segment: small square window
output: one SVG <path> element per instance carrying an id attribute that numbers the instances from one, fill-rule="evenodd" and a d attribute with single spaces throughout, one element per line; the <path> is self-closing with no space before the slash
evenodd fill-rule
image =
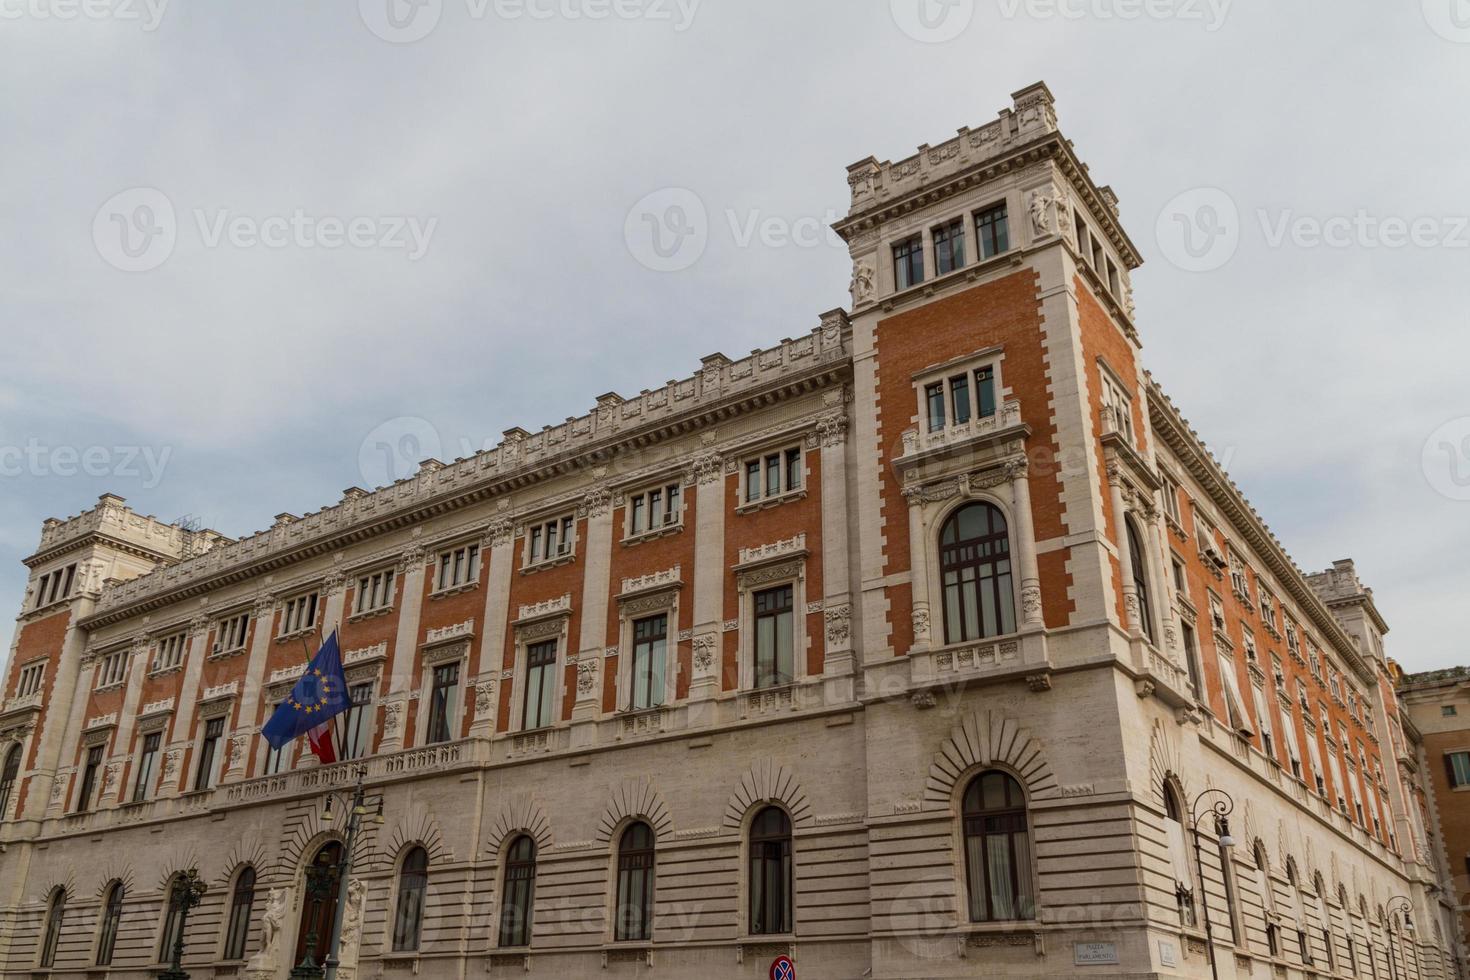
<path id="1" fill-rule="evenodd" d="M 1453 705 L 1444 705 L 1442 708 L 1442 717 L 1453 717 L 1457 716 L 1457 707 Z"/>

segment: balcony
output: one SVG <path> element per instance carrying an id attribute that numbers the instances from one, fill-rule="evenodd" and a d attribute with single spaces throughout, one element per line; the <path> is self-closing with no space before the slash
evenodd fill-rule
<path id="1" fill-rule="evenodd" d="M 952 424 L 932 431 L 912 430 L 903 433 L 902 458 L 906 460 L 933 455 L 951 455 L 966 448 L 979 446 L 1015 436 L 1022 426 L 1020 401 L 1011 400 L 1002 403 L 996 413 L 987 417 L 974 418 L 964 423 Z"/>

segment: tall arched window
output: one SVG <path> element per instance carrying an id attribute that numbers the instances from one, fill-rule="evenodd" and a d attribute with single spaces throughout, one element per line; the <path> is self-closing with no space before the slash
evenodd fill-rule
<path id="1" fill-rule="evenodd" d="M 748 868 L 749 900 L 749 932 L 753 935 L 784 935 L 792 932 L 792 845 L 791 826 L 788 816 L 781 808 L 773 806 L 760 810 L 750 826 Z"/>
<path id="2" fill-rule="evenodd" d="M 1015 632 L 1015 616 L 1007 523 L 999 508 L 985 502 L 974 502 L 958 508 L 944 523 L 940 540 L 946 643 L 956 643 Z"/>
<path id="3" fill-rule="evenodd" d="M 101 924 L 95 965 L 106 966 L 111 964 L 117 936 L 125 893 L 124 885 L 120 882 L 114 882 L 107 892 Z"/>
<path id="4" fill-rule="evenodd" d="M 536 867 L 536 845 L 529 836 L 522 835 L 513 842 L 507 852 L 498 946 L 506 947 L 526 946 L 530 944 Z"/>
<path id="5" fill-rule="evenodd" d="M 428 856 L 424 847 L 414 847 L 405 855 L 400 869 L 393 935 L 393 951 L 413 951 L 419 948 L 427 880 Z"/>
<path id="6" fill-rule="evenodd" d="M 1156 642 L 1155 638 L 1152 609 L 1145 569 L 1146 555 L 1135 522 L 1130 518 L 1126 518 L 1125 523 L 1131 557 L 1131 574 L 1134 588 L 1138 603 L 1140 624 L 1144 634 L 1151 642 Z"/>
<path id="7" fill-rule="evenodd" d="M 54 892 L 48 909 L 39 963 L 40 967 L 49 969 L 54 966 L 61 931 L 64 917 L 67 894 L 64 888 L 57 888 Z"/>
<path id="8" fill-rule="evenodd" d="M 8 811 L 9 802 L 18 778 L 21 755 L 21 748 L 20 744 L 14 744 L 6 754 L 3 768 L 0 768 L 0 820 L 4 820 Z"/>
<path id="9" fill-rule="evenodd" d="M 170 878 L 166 887 L 165 917 L 157 957 L 157 962 L 170 962 L 176 943 L 181 939 L 185 915 L 179 891 L 175 886 L 178 880 L 177 876 Z"/>
<path id="10" fill-rule="evenodd" d="M 1183 810 L 1177 788 L 1171 780 L 1165 780 L 1163 786 L 1165 805 L 1165 831 L 1176 883 L 1176 898 L 1182 925 L 1193 926 L 1197 920 L 1194 899 L 1195 882 L 1189 859 L 1189 854 L 1184 825 Z"/>
<path id="11" fill-rule="evenodd" d="M 247 865 L 237 875 L 232 894 L 223 953 L 224 960 L 240 960 L 244 958 L 255 892 L 256 872 L 252 866 Z"/>
<path id="12" fill-rule="evenodd" d="M 1003 772 L 987 771 L 972 779 L 963 797 L 963 817 L 970 920 L 976 922 L 1028 919 L 1034 917 L 1031 851 L 1024 793 L 1016 779 Z"/>
<path id="13" fill-rule="evenodd" d="M 1275 903 L 1274 888 L 1271 880 L 1268 853 L 1263 842 L 1257 840 L 1254 845 L 1253 856 L 1258 871 L 1261 901 L 1265 916 L 1265 929 L 1270 956 L 1280 956 L 1279 930 L 1275 920 Z"/>
<path id="14" fill-rule="evenodd" d="M 646 940 L 651 939 L 655 866 L 654 835 L 647 823 L 635 822 L 626 829 L 620 839 L 618 855 L 617 900 L 614 937 L 616 941 Z"/>

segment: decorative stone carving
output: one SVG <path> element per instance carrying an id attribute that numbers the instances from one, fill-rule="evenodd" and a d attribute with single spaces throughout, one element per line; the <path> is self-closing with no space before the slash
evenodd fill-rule
<path id="1" fill-rule="evenodd" d="M 875 274 L 873 268 L 865 261 L 860 260 L 854 264 L 854 268 L 850 288 L 851 297 L 854 308 L 863 305 L 872 301 L 875 293 Z"/>
<path id="2" fill-rule="evenodd" d="M 738 564 L 745 565 L 805 552 L 806 548 L 806 537 L 803 532 L 792 538 L 762 545 L 752 548 L 743 548 L 739 550 Z"/>
<path id="3" fill-rule="evenodd" d="M 597 486 L 588 491 L 579 509 L 579 516 L 594 518 L 606 516 L 610 512 L 612 500 L 612 491 L 606 486 Z"/>
<path id="4" fill-rule="evenodd" d="M 243 761 L 248 739 L 244 736 L 235 736 L 230 739 L 228 748 L 226 768 L 230 770 L 238 769 Z"/>
<path id="5" fill-rule="evenodd" d="M 621 591 L 624 595 L 646 591 L 652 589 L 674 587 L 681 583 L 682 569 L 680 565 L 676 565 L 671 568 L 641 576 L 623 579 Z"/>
<path id="6" fill-rule="evenodd" d="M 400 733 L 400 725 L 403 706 L 401 702 L 391 702 L 384 705 L 384 737 L 390 739 L 397 738 Z"/>
<path id="7" fill-rule="evenodd" d="M 367 887 L 360 879 L 352 879 L 348 884 L 348 893 L 340 936 L 337 976 L 338 980 L 354 980 L 357 973 L 364 907 Z"/>
<path id="8" fill-rule="evenodd" d="M 911 615 L 911 622 L 914 635 L 916 639 L 929 637 L 930 631 L 930 615 L 928 607 L 920 604 L 914 608 Z"/>
<path id="9" fill-rule="evenodd" d="M 1028 207 L 1031 221 L 1033 237 L 1038 238 L 1046 237 L 1056 233 L 1056 227 L 1053 221 L 1056 200 L 1054 188 L 1048 186 L 1033 190 L 1029 197 Z"/>
<path id="10" fill-rule="evenodd" d="M 1026 676 L 1026 681 L 1031 691 L 1039 693 L 1052 690 L 1052 682 L 1050 673 L 1039 673 Z"/>
<path id="11" fill-rule="evenodd" d="M 1039 618 L 1041 613 L 1041 594 L 1038 586 L 1029 585 L 1022 588 L 1021 601 L 1023 613 L 1023 618 L 1029 621 Z"/>
<path id="12" fill-rule="evenodd" d="M 723 470 L 722 458 L 716 453 L 708 452 L 696 455 L 692 460 L 689 473 L 690 482 L 697 485 L 706 485 L 717 481 L 721 478 Z"/>
<path id="13" fill-rule="evenodd" d="M 513 540 L 515 529 L 515 522 L 507 516 L 493 520 L 488 526 L 486 532 L 486 539 L 490 547 L 493 548 L 508 544 Z"/>
<path id="14" fill-rule="evenodd" d="M 846 643 L 850 637 L 850 616 L 851 610 L 849 605 L 844 605 L 825 610 L 824 616 L 826 627 L 826 638 L 829 646 L 837 646 Z"/>
<path id="15" fill-rule="evenodd" d="M 598 662 L 595 658 L 580 661 L 577 666 L 577 688 L 580 695 L 584 696 L 591 695 L 594 691 L 596 683 Z"/>
<path id="16" fill-rule="evenodd" d="M 495 687 L 494 680 L 477 683 L 475 690 L 475 709 L 477 718 L 487 716 L 491 711 L 494 704 Z"/>
<path id="17" fill-rule="evenodd" d="M 559 597 L 530 604 L 524 604 L 519 607 L 518 619 L 524 621 L 549 616 L 563 614 L 569 614 L 571 610 L 572 597 L 569 592 Z"/>
<path id="18" fill-rule="evenodd" d="M 176 773 L 179 761 L 179 750 L 171 750 L 165 753 L 162 769 L 162 783 L 166 785 L 170 782 Z"/>
<path id="19" fill-rule="evenodd" d="M 848 424 L 847 415 L 842 412 L 825 415 L 817 420 L 817 432 L 820 438 L 821 444 L 824 448 L 833 448 L 841 445 L 845 442 Z"/>
<path id="20" fill-rule="evenodd" d="M 717 638 L 715 634 L 706 633 L 695 636 L 692 642 L 693 658 L 693 663 L 696 673 L 704 674 L 711 671 L 714 663 Z"/>

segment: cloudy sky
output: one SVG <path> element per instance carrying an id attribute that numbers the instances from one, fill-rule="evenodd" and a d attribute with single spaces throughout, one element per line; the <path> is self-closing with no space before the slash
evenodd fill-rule
<path id="1" fill-rule="evenodd" d="M 1390 651 L 1413 670 L 1470 661 L 1470 386 L 1469 228 L 1470 0 L 1347 4 L 1318 0 L 556 0 L 251 0 L 0 0 L 1 181 L 0 298 L 0 592 L 18 603 L 42 518 L 75 514 L 110 489 L 144 512 L 242 534 L 337 500 L 343 487 L 381 483 L 408 456 L 457 457 L 495 443 L 508 426 L 533 429 L 586 411 L 601 391 L 632 393 L 690 373 L 713 350 L 738 355 L 812 328 L 820 312 L 848 302 L 845 251 L 812 231 L 846 209 L 845 165 L 870 154 L 890 160 L 994 118 L 1016 89 L 1043 78 L 1057 95 L 1062 124 L 1097 179 L 1118 191 L 1126 224 L 1148 260 L 1134 280 L 1146 361 L 1306 570 L 1352 555 L 1393 627 Z M 705 211 L 705 250 L 690 267 L 669 273 L 626 236 L 636 202 L 672 190 Z M 747 234 L 765 222 L 791 237 Z"/>

